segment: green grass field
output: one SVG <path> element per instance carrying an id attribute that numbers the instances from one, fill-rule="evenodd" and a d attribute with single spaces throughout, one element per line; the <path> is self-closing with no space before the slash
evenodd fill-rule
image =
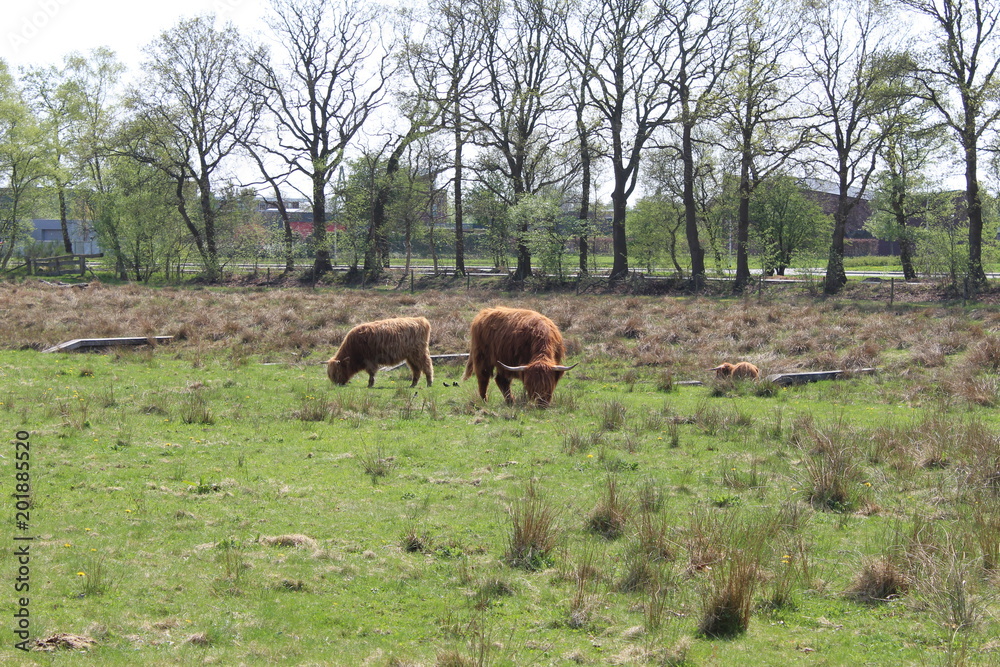
<path id="1" fill-rule="evenodd" d="M 753 300 L 455 293 L 392 294 L 336 290 L 239 291 L 99 287 L 71 293 L 23 284 L 0 284 L 0 423 L 5 431 L 0 476 L 14 490 L 17 432 L 30 432 L 30 528 L 17 529 L 15 496 L 5 493 L 2 509 L 9 529 L 0 561 L 7 588 L 2 664 L 660 665 L 995 664 L 999 659 L 996 586 L 1000 555 L 999 310 L 933 304 L 896 307 L 844 300 Z M 332 387 L 321 365 L 351 324 L 389 314 L 426 314 L 435 328 L 432 353 L 461 352 L 468 323 L 480 307 L 502 301 L 552 314 L 567 338 L 571 362 L 582 362 L 559 385 L 551 409 L 503 405 L 494 385 L 484 406 L 457 364 L 437 365 L 434 386 L 411 389 L 406 369 L 380 373 L 372 390 L 359 375 L 346 387 Z M 749 359 L 768 372 L 877 365 L 879 374 L 782 389 L 764 382 L 715 383 L 704 369 L 721 359 Z M 24 653 L 15 649 L 15 535 L 31 534 L 30 625 L 33 639 L 67 633 L 94 640 L 87 649 Z M 38 347 L 82 335 L 120 335 L 135 331 L 178 335 L 170 346 L 89 354 L 41 354 Z"/>

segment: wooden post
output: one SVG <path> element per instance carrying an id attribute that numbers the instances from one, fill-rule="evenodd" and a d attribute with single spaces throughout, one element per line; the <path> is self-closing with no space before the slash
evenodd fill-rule
<path id="1" fill-rule="evenodd" d="M 890 308 L 893 304 L 894 298 L 894 277 L 890 277 L 890 298 L 889 302 Z"/>
<path id="2" fill-rule="evenodd" d="M 410 291 L 413 295 L 414 291 L 415 275 L 414 277 L 415 272 L 412 268 L 411 270 L 410 281 Z"/>

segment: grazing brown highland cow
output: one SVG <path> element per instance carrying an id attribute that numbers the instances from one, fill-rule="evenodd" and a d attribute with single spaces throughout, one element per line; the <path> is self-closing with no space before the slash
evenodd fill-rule
<path id="1" fill-rule="evenodd" d="M 522 380 L 529 400 L 544 408 L 550 404 L 554 390 L 563 373 L 576 366 L 562 366 L 565 349 L 562 337 L 556 325 L 548 318 L 532 310 L 499 307 L 480 310 L 471 325 L 470 353 L 463 380 L 475 375 L 478 381 L 479 396 L 485 401 L 490 379 L 496 369 L 495 380 L 507 403 L 512 405 L 513 399 L 510 387 L 512 379 L 518 378 Z"/>
<path id="2" fill-rule="evenodd" d="M 433 369 L 429 349 L 430 322 L 424 317 L 407 317 L 375 321 L 357 325 L 348 332 L 335 355 L 328 362 L 328 376 L 333 383 L 344 386 L 353 375 L 364 369 L 369 375 L 368 387 L 373 386 L 375 374 L 380 366 L 396 364 L 404 360 L 412 371 L 412 387 L 417 385 L 421 370 L 424 374 L 429 387 L 433 381 Z"/>
<path id="3" fill-rule="evenodd" d="M 758 368 L 753 364 L 744 361 L 736 364 L 724 363 L 710 370 L 715 371 L 717 378 L 752 379 L 758 379 L 760 374 Z"/>

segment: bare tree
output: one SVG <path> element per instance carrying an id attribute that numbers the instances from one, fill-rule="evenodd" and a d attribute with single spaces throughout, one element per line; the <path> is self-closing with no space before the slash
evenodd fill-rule
<path id="1" fill-rule="evenodd" d="M 427 19 L 427 34 L 419 54 L 436 76 L 429 92 L 439 104 L 447 108 L 444 122 L 447 130 L 451 132 L 454 144 L 453 157 L 452 205 L 455 230 L 456 272 L 463 275 L 466 271 L 465 266 L 463 193 L 465 145 L 479 128 L 474 123 L 473 107 L 477 97 L 484 89 L 484 67 L 481 55 L 487 38 L 486 31 L 495 27 L 498 5 L 478 0 L 432 0 Z"/>
<path id="2" fill-rule="evenodd" d="M 259 114 L 257 99 L 246 87 L 248 61 L 242 38 L 230 23 L 218 30 L 211 15 L 182 20 L 145 49 L 144 78 L 131 96 L 135 119 L 130 155 L 167 173 L 174 183 L 177 207 L 201 257 L 206 278 L 215 281 L 221 274 L 216 229 L 221 202 L 213 191 L 225 162 L 252 132 Z M 197 201 L 192 208 L 188 186 L 194 182 Z"/>
<path id="3" fill-rule="evenodd" d="M 808 137 L 807 125 L 798 104 L 802 81 L 801 72 L 789 63 L 803 25 L 796 17 L 796 6 L 792 3 L 770 4 L 766 6 L 759 0 L 745 0 L 737 30 L 734 63 L 722 92 L 721 114 L 723 146 L 737 156 L 739 181 L 737 210 L 735 290 L 741 291 L 750 280 L 748 247 L 750 222 L 749 205 L 754 190 L 771 175 L 777 173 L 804 144 Z"/>
<path id="4" fill-rule="evenodd" d="M 273 14 L 268 23 L 285 53 L 283 65 L 274 64 L 263 52 L 253 58 L 260 71 L 253 83 L 276 121 L 277 141 L 272 153 L 287 162 L 291 171 L 303 175 L 310 181 L 313 216 L 312 244 L 315 252 L 314 277 L 332 269 L 327 241 L 326 189 L 344 158 L 344 152 L 370 118 L 384 103 L 391 66 L 390 52 L 383 44 L 381 25 L 385 13 L 372 5 L 342 0 L 273 0 Z"/>
<path id="5" fill-rule="evenodd" d="M 732 65 L 734 48 L 734 25 L 730 19 L 736 12 L 734 0 L 660 0 L 660 12 L 667 27 L 674 59 L 673 75 L 666 81 L 678 103 L 679 116 L 674 128 L 680 139 L 678 150 L 684 169 L 682 201 L 685 213 L 685 230 L 692 261 L 692 278 L 696 284 L 705 277 L 705 251 L 699 239 L 699 207 L 696 189 L 696 128 L 717 116 L 719 112 L 717 92 Z"/>
<path id="6" fill-rule="evenodd" d="M 384 172 L 376 179 L 363 270 L 369 278 L 375 278 L 388 263 L 389 248 L 385 230 L 391 194 L 397 186 L 396 180 L 403 166 L 403 158 L 415 144 L 444 128 L 444 119 L 447 109 L 432 94 L 437 73 L 436 67 L 425 58 L 424 45 L 412 39 L 412 14 L 404 13 L 403 17 L 407 22 L 402 31 L 403 37 L 401 50 L 397 55 L 399 65 L 395 73 L 394 86 L 398 91 L 395 96 L 397 115 L 393 120 L 400 130 L 385 130 L 383 144 L 372 153 L 376 159 L 372 168 Z M 409 266 L 410 252 L 411 220 L 407 219 L 407 269 Z M 409 184 L 412 192 L 413 178 L 404 178 Z"/>
<path id="7" fill-rule="evenodd" d="M 612 194 L 613 210 L 612 228 L 613 258 L 612 279 L 625 278 L 629 269 L 625 223 L 628 200 L 636 187 L 642 153 L 653 133 L 667 123 L 677 99 L 676 92 L 670 85 L 673 75 L 670 35 L 664 30 L 664 18 L 656 8 L 644 0 L 594 0 L 585 6 L 578 22 L 567 23 L 565 39 L 569 54 L 575 59 L 577 68 L 585 68 L 592 75 L 585 80 L 590 101 L 604 122 L 614 179 Z M 593 35 L 592 50 L 580 46 L 578 35 Z"/>
<path id="8" fill-rule="evenodd" d="M 885 46 L 890 40 L 884 29 L 884 16 L 876 2 L 867 0 L 842 0 L 826 4 L 810 6 L 806 14 L 810 40 L 802 51 L 812 80 L 812 93 L 805 97 L 807 107 L 816 120 L 814 131 L 817 150 L 811 163 L 821 175 L 830 174 L 836 179 L 837 203 L 834 213 L 834 226 L 824 287 L 826 294 L 838 293 L 846 282 L 844 255 L 846 226 L 849 213 L 861 200 L 878 166 L 878 160 L 885 136 L 877 122 L 877 113 L 889 98 L 883 93 L 891 59 Z"/>
<path id="9" fill-rule="evenodd" d="M 553 15 L 564 10 L 555 0 L 509 0 L 495 28 L 487 31 L 483 55 L 488 84 L 485 93 L 486 104 L 477 111 L 478 124 L 481 128 L 480 143 L 490 149 L 480 166 L 500 173 L 509 184 L 513 200 L 506 203 L 513 207 L 526 195 L 534 194 L 563 180 L 554 156 L 559 140 L 559 131 L 552 123 L 562 97 L 559 93 L 563 83 L 563 69 L 557 58 L 556 37 L 551 28 Z M 526 242 L 527 221 L 518 228 L 516 280 L 522 280 L 531 275 L 531 253 Z"/>
<path id="10" fill-rule="evenodd" d="M 1000 64 L 1000 4 L 994 0 L 901 0 L 902 4 L 930 19 L 934 27 L 933 44 L 926 49 L 917 68 L 918 95 L 932 104 L 947 125 L 955 134 L 962 148 L 965 167 L 966 208 L 969 224 L 969 276 L 977 285 L 985 285 L 986 277 L 982 262 L 983 205 L 979 182 L 978 165 L 980 143 L 985 133 L 992 129 L 1000 118 L 1000 80 L 997 75 Z"/>

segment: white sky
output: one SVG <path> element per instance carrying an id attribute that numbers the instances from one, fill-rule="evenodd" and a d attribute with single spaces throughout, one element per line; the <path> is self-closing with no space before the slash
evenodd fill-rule
<path id="1" fill-rule="evenodd" d="M 16 77 L 20 67 L 61 64 L 65 55 L 75 51 L 85 55 L 92 49 L 103 46 L 112 49 L 129 70 L 127 77 L 135 75 L 143 58 L 141 49 L 182 18 L 213 12 L 222 21 L 232 21 L 243 34 L 256 37 L 256 33 L 265 26 L 262 19 L 269 6 L 268 0 L 155 0 L 151 3 L 128 0 L 24 0 L 7 3 L 0 42 L 0 58 L 6 62 Z"/>

